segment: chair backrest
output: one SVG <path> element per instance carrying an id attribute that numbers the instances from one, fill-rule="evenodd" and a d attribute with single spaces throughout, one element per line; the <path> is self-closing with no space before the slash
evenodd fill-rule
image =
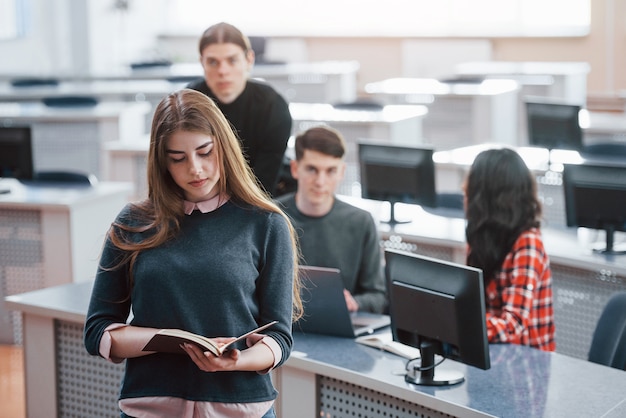
<path id="1" fill-rule="evenodd" d="M 34 173 L 34 182 L 45 183 L 60 183 L 76 185 L 91 186 L 96 185 L 98 181 L 95 175 L 86 173 L 66 171 L 42 171 Z"/>
<path id="2" fill-rule="evenodd" d="M 595 330 L 593 336 L 588 358 L 589 361 L 619 369 L 626 370 L 626 292 L 617 292 L 610 297 L 599 319 Z"/>

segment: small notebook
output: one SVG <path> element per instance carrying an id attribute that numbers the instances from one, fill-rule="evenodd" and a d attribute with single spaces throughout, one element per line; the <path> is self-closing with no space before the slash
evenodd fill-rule
<path id="1" fill-rule="evenodd" d="M 342 337 L 353 338 L 363 335 L 370 334 L 379 329 L 390 325 L 390 317 L 386 315 L 363 312 L 348 312 L 343 292 L 344 288 L 339 269 L 311 266 L 300 266 L 300 274 L 303 284 L 301 295 L 304 307 L 304 316 L 293 325 L 294 332 L 322 334 Z"/>

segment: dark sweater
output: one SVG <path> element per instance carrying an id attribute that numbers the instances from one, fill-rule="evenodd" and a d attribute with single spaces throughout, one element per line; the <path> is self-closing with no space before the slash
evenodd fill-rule
<path id="1" fill-rule="evenodd" d="M 212 98 L 228 120 L 234 127 L 241 142 L 244 154 L 256 176 L 268 192 L 273 193 L 277 182 L 279 172 L 292 127 L 292 120 L 287 103 L 282 96 L 267 84 L 253 80 L 248 80 L 245 89 L 236 100 L 229 104 L 221 103 L 209 88 L 204 79 L 189 83 L 187 87 L 201 92 Z"/>
<path id="2" fill-rule="evenodd" d="M 215 211 L 203 214 L 197 210 L 182 219 L 179 236 L 161 247 L 141 252 L 134 270 L 134 283 L 130 300 L 126 298 L 128 290 L 128 280 L 121 270 L 109 271 L 98 268 L 86 321 L 84 341 L 88 352 L 93 355 L 98 354 L 101 338 L 106 327 L 113 323 L 126 323 L 132 305 L 132 325 L 159 328 L 179 328 L 207 336 L 236 336 L 275 319 L 280 322 L 264 332 L 276 340 L 282 351 L 281 363 L 288 359 L 293 342 L 291 332 L 292 292 L 292 253 L 287 224 L 283 217 L 258 210 L 239 207 L 230 201 Z M 254 402 L 274 399 L 277 395 L 269 376 L 251 372 L 228 372 L 208 373 L 200 371 L 187 355 L 158 353 L 126 360 L 126 369 L 120 397 L 171 396 L 197 401 L 222 402 Z M 119 253 L 107 240 L 100 260 L 103 266 L 113 266 Z M 118 221 L 128 222 L 128 205 L 118 217 Z"/>
<path id="3" fill-rule="evenodd" d="M 359 305 L 360 310 L 378 313 L 384 312 L 386 308 L 386 288 L 381 267 L 381 252 L 378 232 L 372 216 L 367 212 L 335 198 L 331 212 L 321 217 L 311 217 L 303 214 L 296 208 L 295 193 L 280 196 L 277 200 L 293 221 L 297 231 L 304 265 L 339 268 L 345 288 L 350 291 Z"/>

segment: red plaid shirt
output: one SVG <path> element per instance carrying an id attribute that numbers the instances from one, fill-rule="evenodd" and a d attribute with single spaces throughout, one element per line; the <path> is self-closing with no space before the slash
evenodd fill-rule
<path id="1" fill-rule="evenodd" d="M 531 346 L 546 351 L 554 351 L 556 347 L 554 336 L 555 332 L 551 272 L 548 258 L 538 229 L 533 228 L 521 234 L 506 257 L 501 269 L 487 287 L 486 316 L 488 339 L 490 343 L 511 343 Z"/>

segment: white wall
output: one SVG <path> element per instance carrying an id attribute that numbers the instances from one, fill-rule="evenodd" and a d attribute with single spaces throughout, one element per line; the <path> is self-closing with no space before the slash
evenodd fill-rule
<path id="1" fill-rule="evenodd" d="M 119 3 L 114 0 L 30 0 L 32 19 L 28 25 L 28 30 L 24 37 L 15 40 L 0 42 L 0 56 L 5 57 L 0 64 L 0 75 L 21 76 L 81 75 L 96 72 L 112 71 L 126 65 L 133 60 L 154 58 L 156 45 L 157 33 L 164 27 L 163 23 L 167 16 L 167 0 L 133 0 L 128 2 L 129 6 L 128 10 L 120 10 L 114 6 Z"/>

